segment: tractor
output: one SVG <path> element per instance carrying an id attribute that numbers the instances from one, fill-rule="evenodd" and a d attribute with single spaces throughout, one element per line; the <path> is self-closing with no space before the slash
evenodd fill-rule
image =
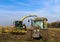
<path id="1" fill-rule="evenodd" d="M 47 28 L 47 18 L 39 17 L 37 17 L 33 19 L 30 19 L 31 23 L 31 29 L 32 27 L 31 32 L 31 36 L 30 34 L 31 38 L 35 39 L 39 39 L 43 37 L 41 36 L 45 36 L 44 32 Z M 28 21 L 29 21 L 29 20 L 28 19 Z"/>

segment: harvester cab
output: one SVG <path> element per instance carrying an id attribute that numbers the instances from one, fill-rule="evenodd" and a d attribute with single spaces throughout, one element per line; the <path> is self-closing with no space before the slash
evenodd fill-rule
<path id="1" fill-rule="evenodd" d="M 22 21 L 16 21 L 14 22 L 15 28 L 12 32 L 15 33 L 26 33 L 27 31 L 26 32 L 26 27 L 25 23 L 24 25 Z"/>

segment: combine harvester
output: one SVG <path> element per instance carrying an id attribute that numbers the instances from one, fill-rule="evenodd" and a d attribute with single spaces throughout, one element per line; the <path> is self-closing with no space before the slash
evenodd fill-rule
<path id="1" fill-rule="evenodd" d="M 14 27 L 15 27 L 12 31 L 6 30 L 3 31 L 6 33 L 15 33 L 20 34 L 18 33 L 22 34 L 20 33 L 24 34 L 27 33 L 27 29 L 25 24 L 23 24 L 23 22 L 26 18 L 33 17 L 38 17 L 35 15 L 28 15 L 30 16 L 25 16 L 19 21 L 14 21 Z"/>
<path id="2" fill-rule="evenodd" d="M 20 33 L 24 34 L 27 33 L 27 29 L 25 24 L 23 24 L 23 22 L 26 18 L 31 17 L 38 17 L 35 15 L 31 15 L 27 16 L 24 16 L 20 21 L 16 21 L 14 22 L 15 26 L 15 30 L 14 30 L 10 33 Z"/>

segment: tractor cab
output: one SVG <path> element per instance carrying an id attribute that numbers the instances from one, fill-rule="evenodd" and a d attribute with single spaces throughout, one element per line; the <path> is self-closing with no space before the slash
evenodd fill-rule
<path id="1" fill-rule="evenodd" d="M 42 36 L 40 34 L 40 30 L 42 29 L 46 29 L 47 27 L 47 20 L 48 19 L 44 18 L 37 17 L 32 20 L 31 21 L 31 26 L 33 27 L 32 32 L 32 38 L 42 38 Z"/>
<path id="2" fill-rule="evenodd" d="M 35 19 L 31 20 L 31 26 L 34 27 L 39 26 L 39 28 L 44 29 L 48 28 L 47 27 L 47 20 L 48 19 L 44 18 L 36 17 L 38 18 L 33 18 Z"/>

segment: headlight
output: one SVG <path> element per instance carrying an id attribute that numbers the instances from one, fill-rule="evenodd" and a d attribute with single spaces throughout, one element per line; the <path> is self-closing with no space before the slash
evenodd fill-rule
<path id="1" fill-rule="evenodd" d="M 37 29 L 38 32 L 41 30 Z"/>
<path id="2" fill-rule="evenodd" d="M 34 32 L 36 32 L 36 29 L 34 29 Z"/>

